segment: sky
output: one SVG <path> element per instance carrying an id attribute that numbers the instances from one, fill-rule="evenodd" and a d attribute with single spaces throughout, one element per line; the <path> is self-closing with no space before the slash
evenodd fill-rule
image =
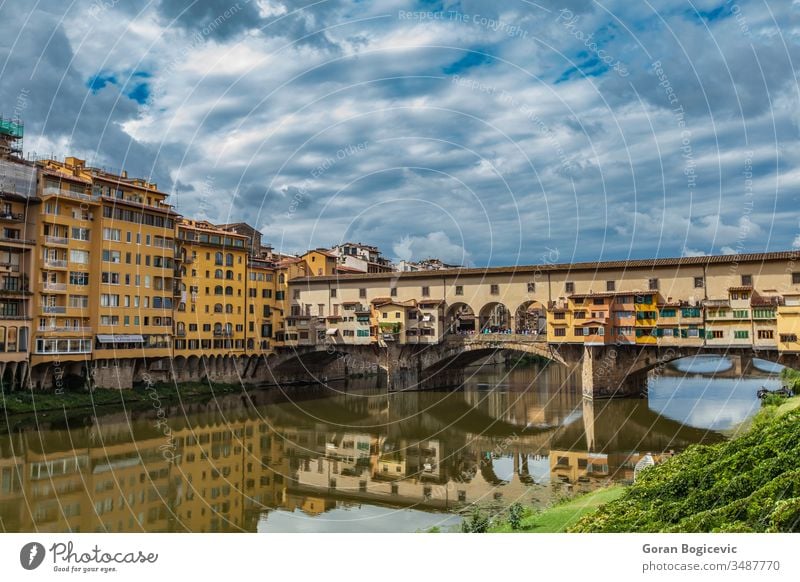
<path id="1" fill-rule="evenodd" d="M 800 216 L 797 212 L 800 181 L 800 90 L 795 66 L 800 56 L 800 0 L 521 1 L 277 0 L 43 0 L 35 2 L 0 0 L 0 114 L 25 120 L 25 152 L 32 156 L 79 156 L 94 165 L 154 180 L 181 214 L 218 223 L 245 221 L 260 229 L 275 249 L 292 253 L 347 241 L 375 244 L 392 260 L 417 260 L 432 256 L 466 267 L 757 252 L 800 248 Z"/>

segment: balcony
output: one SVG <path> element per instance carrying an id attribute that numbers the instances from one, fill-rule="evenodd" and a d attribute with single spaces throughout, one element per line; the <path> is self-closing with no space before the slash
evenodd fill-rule
<path id="1" fill-rule="evenodd" d="M 52 236 L 48 235 L 49 236 L 45 236 L 45 244 L 62 245 L 69 245 L 69 239 L 65 237 L 56 236 Z"/>
<path id="2" fill-rule="evenodd" d="M 66 283 L 48 282 L 42 282 L 42 291 L 66 291 L 67 287 Z"/>
<path id="3" fill-rule="evenodd" d="M 25 213 L 12 213 L 0 212 L 0 220 L 3 220 L 16 222 L 20 222 L 25 220 Z"/>
<path id="4" fill-rule="evenodd" d="M 78 327 L 74 326 L 39 326 L 36 331 L 43 333 L 55 332 L 80 333 L 89 334 L 92 332 L 92 328 L 89 326 Z"/>
<path id="5" fill-rule="evenodd" d="M 42 189 L 42 197 L 54 196 L 63 197 L 88 202 L 100 202 L 100 196 L 70 191 L 71 190 L 65 190 L 57 187 L 47 186 Z"/>
<path id="6" fill-rule="evenodd" d="M 51 268 L 67 268 L 67 260 L 45 259 L 44 262 L 44 266 Z"/>

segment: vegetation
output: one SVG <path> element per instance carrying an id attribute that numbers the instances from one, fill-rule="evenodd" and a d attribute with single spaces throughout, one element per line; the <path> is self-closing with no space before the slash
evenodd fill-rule
<path id="1" fill-rule="evenodd" d="M 800 397 L 787 400 L 782 398 L 780 406 L 770 405 L 760 411 L 747 431 L 732 440 L 709 446 L 695 445 L 662 464 L 642 471 L 635 484 L 626 489 L 618 499 L 605 505 L 570 528 L 576 532 L 800 532 Z"/>
<path id="2" fill-rule="evenodd" d="M 462 533 L 484 533 L 488 531 L 490 524 L 490 519 L 479 510 L 475 509 L 471 516 L 465 518 L 462 522 Z"/>
<path id="3" fill-rule="evenodd" d="M 519 503 L 514 503 L 509 507 L 508 518 L 508 523 L 513 530 L 517 530 L 520 529 L 524 512 L 523 506 Z"/>
<path id="4" fill-rule="evenodd" d="M 122 407 L 137 408 L 145 406 L 152 407 L 155 399 L 166 402 L 182 399 L 187 400 L 214 394 L 221 394 L 241 391 L 242 387 L 237 385 L 197 382 L 178 384 L 154 384 L 150 388 L 140 387 L 129 390 L 96 389 L 92 391 L 71 389 L 64 390 L 63 393 L 26 391 L 0 392 L 0 414 L 5 415 L 37 413 L 65 409 L 69 411 L 102 407 Z"/>
<path id="5" fill-rule="evenodd" d="M 792 390 L 793 395 L 800 395 L 800 371 L 785 367 L 781 371 L 781 378 L 785 386 Z"/>
<path id="6" fill-rule="evenodd" d="M 499 532 L 556 533 L 564 532 L 586 514 L 595 511 L 598 507 L 619 497 L 624 492 L 624 487 L 616 485 L 597 490 L 586 494 L 567 498 L 549 508 L 542 511 L 538 511 L 530 507 L 525 507 L 518 503 L 513 505 L 509 509 L 508 519 L 498 521 L 490 527 L 489 532 Z M 515 528 L 516 520 L 514 506 L 519 506 L 520 515 L 518 524 Z"/>

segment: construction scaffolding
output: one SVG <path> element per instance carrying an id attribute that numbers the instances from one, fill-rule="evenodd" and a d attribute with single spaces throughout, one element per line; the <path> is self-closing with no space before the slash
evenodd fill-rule
<path id="1" fill-rule="evenodd" d="M 11 155 L 22 156 L 22 141 L 24 133 L 24 124 L 19 120 L 13 120 L 0 116 L 0 157 L 5 158 Z"/>

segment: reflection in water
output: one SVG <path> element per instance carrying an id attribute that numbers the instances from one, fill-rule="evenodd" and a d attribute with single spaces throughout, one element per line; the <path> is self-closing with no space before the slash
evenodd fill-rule
<path id="1" fill-rule="evenodd" d="M 559 365 L 542 368 L 486 368 L 470 376 L 469 384 L 457 391 L 387 393 L 374 379 L 363 379 L 345 386 L 296 388 L 289 400 L 277 390 L 254 391 L 249 398 L 228 395 L 216 401 L 166 409 L 170 435 L 166 437 L 150 414 L 111 414 L 65 425 L 19 428 L 0 436 L 0 530 L 16 531 L 410 531 L 459 522 L 457 511 L 472 503 L 548 503 L 554 490 L 584 490 L 612 480 L 632 480 L 635 464 L 648 452 L 657 461 L 692 443 L 721 440 L 718 430 L 743 419 L 757 407 L 754 392 L 741 381 L 662 376 L 651 383 L 650 400 L 584 401 L 578 387 Z"/>

